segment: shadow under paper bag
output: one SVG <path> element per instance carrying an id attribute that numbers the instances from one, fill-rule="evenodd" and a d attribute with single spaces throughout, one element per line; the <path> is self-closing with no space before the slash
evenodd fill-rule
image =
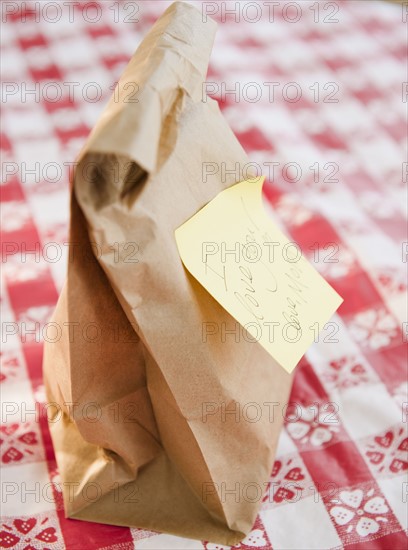
<path id="1" fill-rule="evenodd" d="M 234 325 L 236 320 L 183 268 L 173 232 L 224 189 L 236 183 L 233 174 L 212 174 L 202 183 L 202 162 L 246 165 L 249 160 L 212 99 L 202 100 L 202 90 L 216 26 L 212 20 L 203 21 L 200 11 L 188 4 L 176 3 L 170 6 L 149 32 L 128 65 L 111 100 L 82 150 L 72 186 L 70 231 L 71 253 L 66 281 L 53 318 L 63 329 L 62 340 L 45 345 L 44 369 L 48 400 L 57 404 L 49 424 L 62 480 L 65 510 L 69 518 L 149 529 L 231 545 L 238 543 L 251 530 L 263 498 L 245 498 L 245 486 L 267 487 L 282 421 L 281 409 L 287 400 L 292 379 L 259 344 L 243 339 L 203 339 L 203 323 Z M 203 414 L 215 405 L 225 411 L 242 409 L 247 403 L 278 403 L 273 423 L 266 413 L 256 423 L 232 414 Z M 82 334 L 85 326 L 93 326 L 101 336 L 93 342 Z M 138 83 L 137 102 L 126 102 L 129 93 L 128 83 Z M 97 412 L 91 418 L 85 413 L 91 405 Z"/>

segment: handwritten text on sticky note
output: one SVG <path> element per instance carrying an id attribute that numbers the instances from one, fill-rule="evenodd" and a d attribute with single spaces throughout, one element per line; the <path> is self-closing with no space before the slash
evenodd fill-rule
<path id="1" fill-rule="evenodd" d="M 205 288 L 273 357 L 286 371 L 291 372 L 313 341 L 316 334 L 316 326 L 320 331 L 342 302 L 341 298 L 310 264 L 304 259 L 298 246 L 283 235 L 265 212 L 262 202 L 262 187 L 264 178 L 253 178 L 236 184 L 220 193 L 209 203 L 175 231 L 176 240 L 181 258 L 186 268 Z"/>

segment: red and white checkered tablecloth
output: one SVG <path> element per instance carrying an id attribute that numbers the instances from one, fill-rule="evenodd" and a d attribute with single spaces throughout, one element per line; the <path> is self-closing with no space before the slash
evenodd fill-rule
<path id="1" fill-rule="evenodd" d="M 272 214 L 345 301 L 338 311 L 297 368 L 288 418 L 280 439 L 270 485 L 252 532 L 236 549 L 406 549 L 408 483 L 406 302 L 407 175 L 407 5 L 360 1 L 314 2 L 259 2 L 195 2 L 199 9 L 220 21 L 208 76 L 207 91 L 218 98 L 227 119 L 252 160 L 268 178 L 264 192 Z M 70 167 L 137 44 L 169 1 L 110 2 L 2 2 L 2 203 L 2 343 L 1 366 L 2 412 L 1 439 L 2 486 L 0 547 L 18 549 L 219 549 L 223 546 L 161 534 L 65 519 L 58 472 L 43 407 L 42 339 L 54 337 L 48 323 L 64 279 L 67 259 L 68 177 Z"/>

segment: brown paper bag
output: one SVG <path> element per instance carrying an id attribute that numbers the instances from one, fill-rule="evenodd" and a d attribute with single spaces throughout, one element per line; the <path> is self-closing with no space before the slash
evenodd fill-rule
<path id="1" fill-rule="evenodd" d="M 71 205 L 70 254 L 67 281 L 52 319 L 62 327 L 62 339 L 45 347 L 44 368 L 48 399 L 55 405 L 49 423 L 61 476 L 67 517 L 118 525 L 134 526 L 232 545 L 239 541 L 251 530 L 268 484 L 291 378 L 258 343 L 226 334 L 224 338 L 203 338 L 204 324 L 235 330 L 237 323 L 184 268 L 175 243 L 174 230 L 236 180 L 233 174 L 212 174 L 203 183 L 202 168 L 203 162 L 245 166 L 248 159 L 213 100 L 202 101 L 202 90 L 215 31 L 214 21 L 203 22 L 200 12 L 189 4 L 174 3 L 156 23 L 130 61 L 111 100 L 86 143 L 75 172 Z"/>

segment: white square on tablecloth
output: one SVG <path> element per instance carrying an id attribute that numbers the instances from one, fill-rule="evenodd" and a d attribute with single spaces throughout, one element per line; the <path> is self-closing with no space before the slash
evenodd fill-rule
<path id="1" fill-rule="evenodd" d="M 370 391 L 364 391 L 358 386 L 352 387 L 338 392 L 338 404 L 342 423 L 350 435 L 352 440 L 354 440 L 374 434 L 378 434 L 395 424 L 395 419 L 400 416 L 400 411 L 385 387 L 382 383 L 370 385 Z"/>
<path id="2" fill-rule="evenodd" d="M 38 413 L 36 410 L 36 404 L 33 393 L 31 384 L 28 378 L 22 379 L 19 377 L 14 381 L 8 381 L 6 387 L 7 393 L 3 398 L 1 411 L 3 424 L 22 423 L 29 421 L 38 421 Z M 21 353 L 17 356 L 21 357 Z"/>
<path id="3" fill-rule="evenodd" d="M 29 510 L 30 515 L 38 514 L 47 511 L 55 510 L 55 503 L 53 497 L 53 493 L 46 462 L 43 461 L 7 467 L 2 467 L 1 494 L 2 516 L 21 516 L 23 510 Z"/>
<path id="4" fill-rule="evenodd" d="M 396 517 L 404 529 L 408 529 L 408 475 L 404 474 L 400 476 L 395 476 L 384 479 L 379 479 L 378 482 L 383 494 L 386 498 Z"/>
<path id="5" fill-rule="evenodd" d="M 279 437 L 277 450 L 276 455 L 277 458 L 283 456 L 293 453 L 297 453 L 297 448 L 290 436 L 288 434 L 285 428 L 283 427 Z"/>
<path id="6" fill-rule="evenodd" d="M 149 537 L 143 539 L 135 540 L 135 550 L 156 550 L 160 549 L 173 550 L 203 550 L 204 548 L 202 542 L 191 539 L 164 534 L 162 534 Z"/>
<path id="7" fill-rule="evenodd" d="M 42 110 L 32 107 L 25 109 L 16 109 L 11 112 L 7 110 L 3 116 L 3 126 L 5 133 L 11 137 L 15 141 L 30 137 L 38 139 L 44 137 L 48 139 L 52 129 L 49 116 Z M 27 100 L 34 101 L 35 97 L 41 97 L 41 88 L 37 86 L 27 84 L 27 88 L 35 91 L 31 97 L 27 92 Z"/>
<path id="8" fill-rule="evenodd" d="M 304 550 L 324 550 L 341 546 L 341 541 L 331 521 L 327 511 L 321 499 L 316 502 L 314 497 L 308 497 L 292 503 L 261 512 L 260 515 L 273 548 L 281 550 Z M 289 514 L 293 519 L 292 527 L 288 529 L 288 520 Z"/>

